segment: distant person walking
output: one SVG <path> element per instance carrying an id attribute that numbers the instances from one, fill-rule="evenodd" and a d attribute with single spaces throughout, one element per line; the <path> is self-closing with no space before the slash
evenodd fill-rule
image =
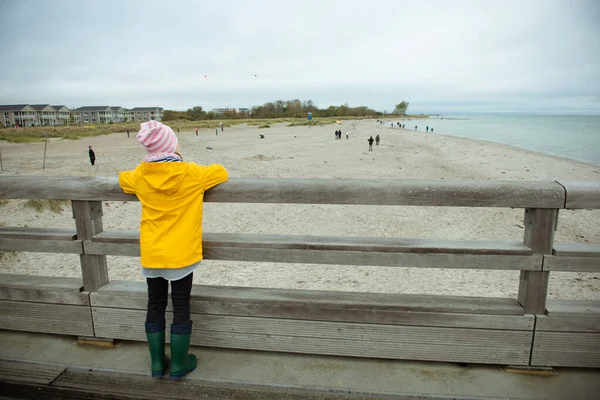
<path id="1" fill-rule="evenodd" d="M 369 147 L 369 151 L 372 151 L 372 147 L 374 140 L 372 136 L 368 139 Z"/>
<path id="2" fill-rule="evenodd" d="M 127 130 L 127 136 L 129 139 L 130 136 L 130 132 L 128 128 Z"/>
<path id="3" fill-rule="evenodd" d="M 415 125 L 415 132 L 417 129 L 417 125 Z"/>
<path id="4" fill-rule="evenodd" d="M 434 130 L 432 127 L 431 130 L 432 134 Z"/>
<path id="5" fill-rule="evenodd" d="M 197 137 L 198 135 L 198 128 L 194 128 L 195 129 L 195 133 Z"/>
<path id="6" fill-rule="evenodd" d="M 218 136 L 218 128 L 215 129 L 216 136 Z"/>
<path id="7" fill-rule="evenodd" d="M 177 132 L 179 133 L 180 132 L 180 128 L 177 128 Z"/>
<path id="8" fill-rule="evenodd" d="M 224 129 L 224 126 L 222 122 L 221 123 L 221 131 L 225 130 Z"/>
<path id="9" fill-rule="evenodd" d="M 346 136 L 347 141 L 349 137 L 349 133 L 347 130 L 346 135 Z"/>
<path id="10" fill-rule="evenodd" d="M 427 124 L 426 128 L 426 132 L 429 132 L 429 127 Z"/>
<path id="11" fill-rule="evenodd" d="M 88 150 L 90 161 L 92 166 L 96 165 L 95 164 L 96 157 L 91 145 L 90 145 Z"/>
<path id="12" fill-rule="evenodd" d="M 379 146 L 380 141 L 380 137 L 379 134 L 377 134 L 375 140 L 376 146 Z"/>

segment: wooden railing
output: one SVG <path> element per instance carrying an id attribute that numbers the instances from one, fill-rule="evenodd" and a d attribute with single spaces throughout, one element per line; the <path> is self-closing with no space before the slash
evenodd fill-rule
<path id="1" fill-rule="evenodd" d="M 600 301 L 547 301 L 547 288 L 551 271 L 600 272 L 600 244 L 553 242 L 559 209 L 600 209 L 600 182 L 448 181 L 234 179 L 205 193 L 205 202 L 484 207 L 524 208 L 524 241 L 445 241 L 425 239 L 340 237 L 214 233 L 205 233 L 203 243 L 205 259 L 294 263 L 503 270 L 520 270 L 518 299 L 501 298 L 314 291 L 194 285 L 192 294 L 193 344 L 208 346 L 369 357 L 542 366 L 571 366 L 600 367 Z M 144 282 L 109 281 L 106 255 L 139 256 L 139 232 L 102 230 L 102 201 L 137 201 L 136 197 L 122 193 L 116 178 L 31 177 L 0 177 L 0 199 L 50 199 L 71 200 L 76 229 L 0 228 L 0 249 L 80 254 L 82 279 L 0 275 L 0 326 L 4 329 L 23 330 L 106 338 L 144 340 L 143 326 L 146 298 Z"/>

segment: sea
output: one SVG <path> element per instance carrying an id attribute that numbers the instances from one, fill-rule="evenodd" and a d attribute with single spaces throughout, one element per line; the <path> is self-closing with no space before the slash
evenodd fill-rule
<path id="1" fill-rule="evenodd" d="M 434 133 L 463 137 L 480 139 L 504 144 L 551 155 L 593 164 L 600 165 L 600 116 L 436 116 L 432 116 L 427 120 L 405 120 L 406 128 L 414 129 L 416 124 L 419 131 L 424 131 L 427 125 L 434 129 Z"/>

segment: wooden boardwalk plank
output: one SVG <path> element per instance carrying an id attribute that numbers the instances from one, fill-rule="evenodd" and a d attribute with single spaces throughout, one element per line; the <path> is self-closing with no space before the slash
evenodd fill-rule
<path id="1" fill-rule="evenodd" d="M 593 332 L 600 333 L 600 316 L 599 314 L 596 318 L 584 317 L 559 317 L 537 316 L 536 331 L 563 332 Z"/>
<path id="2" fill-rule="evenodd" d="M 8 300 L 57 304 L 86 305 L 90 305 L 88 292 L 83 292 L 82 279 L 80 278 L 35 276 L 12 274 L 0 274 L 0 300 Z"/>
<path id="3" fill-rule="evenodd" d="M 528 362 L 532 336 L 532 332 L 522 331 L 390 326 L 369 324 L 356 324 L 232 317 L 192 315 L 193 325 L 192 344 L 202 346 L 332 355 L 401 359 L 496 363 L 515 363 L 523 366 Z M 145 340 L 144 325 L 145 312 L 138 310 L 126 310 L 93 308 L 97 336 L 134 340 Z M 172 320 L 168 312 L 167 324 Z"/>
<path id="4" fill-rule="evenodd" d="M 540 331 L 535 333 L 534 344 L 531 363 L 532 366 L 554 366 L 600 368 L 600 333 L 549 332 Z"/>
<path id="5" fill-rule="evenodd" d="M 18 361 L 0 360 L 0 381 L 17 382 L 27 382 L 33 384 L 49 385 L 52 382 L 66 370 L 66 367 L 56 365 L 35 363 Z"/>
<path id="6" fill-rule="evenodd" d="M 12 301 L 6 301 L 2 300 L 0 303 L 0 325 L 3 329 L 23 331 L 60 334 L 82 336 L 93 336 L 94 332 L 92 322 L 90 307 L 70 305 L 36 303 Z"/>
<path id="7" fill-rule="evenodd" d="M 385 342 L 421 343 L 426 336 L 430 344 L 454 344 L 462 338 L 467 338 L 474 329 L 464 328 L 454 328 L 355 323 L 248 317 L 194 314 L 194 329 L 198 331 L 207 331 L 305 337 L 324 338 Z M 136 340 L 144 340 L 144 323 L 145 313 L 140 310 L 124 310 L 93 307 L 93 315 L 97 334 L 106 337 L 112 337 L 103 333 L 110 329 L 127 329 L 137 333 Z M 487 336 L 475 338 L 470 344 L 477 346 L 481 343 L 498 347 L 512 346 L 509 342 L 516 337 L 521 337 L 521 331 L 505 330 L 487 330 Z M 524 331 L 531 339 L 532 331 Z M 173 317 L 169 314 L 169 320 Z"/>
<path id="8" fill-rule="evenodd" d="M 506 298 L 453 296 L 439 296 L 400 294 L 354 292 L 336 292 L 326 291 L 222 286 L 194 285 L 192 289 L 191 307 L 193 312 L 200 312 L 206 302 L 259 304 L 257 305 L 277 305 L 301 308 L 314 307 L 345 309 L 402 311 L 470 314 L 511 315 L 524 316 L 523 309 L 515 298 Z M 92 306 L 146 310 L 147 305 L 147 290 L 145 282 L 121 281 L 111 281 L 96 292 L 90 293 Z"/>
<path id="9" fill-rule="evenodd" d="M 596 318 L 600 317 L 600 301 L 594 300 L 548 300 L 546 307 L 546 312 L 548 316 L 555 317 L 573 317 Z"/>

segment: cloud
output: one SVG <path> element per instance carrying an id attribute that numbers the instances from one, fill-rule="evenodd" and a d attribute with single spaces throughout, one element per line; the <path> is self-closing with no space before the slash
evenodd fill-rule
<path id="1" fill-rule="evenodd" d="M 64 103 L 74 106 L 87 104 L 156 105 L 181 109 L 200 104 L 206 108 L 226 106 L 244 107 L 278 99 L 312 99 L 319 105 L 348 103 L 390 110 L 399 100 L 411 100 L 411 109 L 423 112 L 441 112 L 458 108 L 478 112 L 484 103 L 488 109 L 582 113 L 600 113 L 600 52 L 596 49 L 600 36 L 600 3 L 593 0 L 483 1 L 382 1 L 375 2 L 322 0 L 293 3 L 267 0 L 182 2 L 134 1 L 120 2 L 24 1 L 0 1 L 0 35 L 6 39 L 0 73 L 0 103 Z"/>

